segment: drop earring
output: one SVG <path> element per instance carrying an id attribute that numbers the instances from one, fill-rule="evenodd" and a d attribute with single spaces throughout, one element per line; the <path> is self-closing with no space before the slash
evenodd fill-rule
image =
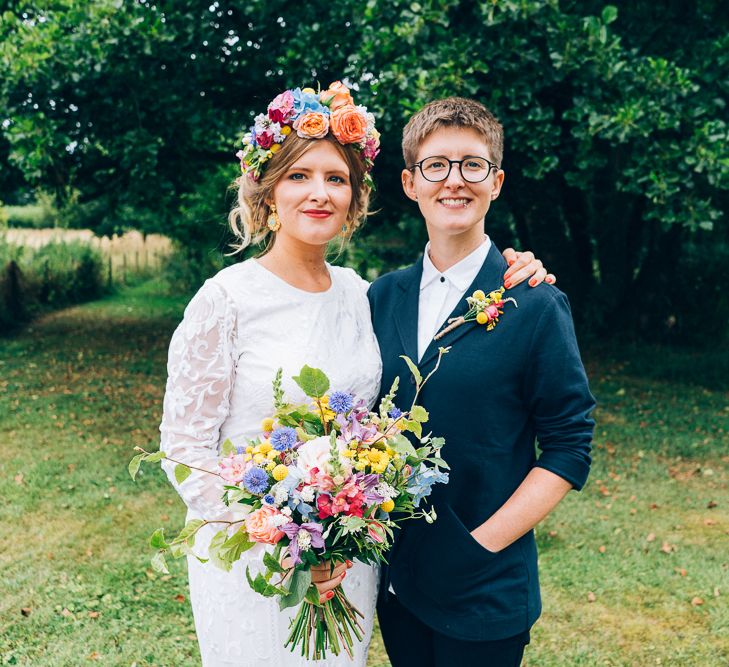
<path id="1" fill-rule="evenodd" d="M 346 223 L 342 225 L 340 232 L 340 236 L 342 237 L 346 237 L 349 231 L 349 227 L 347 223 Z"/>
<path id="2" fill-rule="evenodd" d="M 278 215 L 276 210 L 276 206 L 273 202 L 270 205 L 270 214 L 267 220 L 267 226 L 271 232 L 276 232 L 281 228 L 281 223 Z"/>

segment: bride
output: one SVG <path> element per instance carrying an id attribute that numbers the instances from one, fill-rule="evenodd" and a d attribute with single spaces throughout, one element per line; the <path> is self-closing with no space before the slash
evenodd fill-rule
<path id="1" fill-rule="evenodd" d="M 216 470 L 220 444 L 228 437 L 236 445 L 261 434 L 263 419 L 273 413 L 272 381 L 278 368 L 283 368 L 283 389 L 292 401 L 305 402 L 306 398 L 291 378 L 305 364 L 322 369 L 330 377 L 332 389 L 349 392 L 373 404 L 378 395 L 381 370 L 380 354 L 371 325 L 366 282 L 351 269 L 329 265 L 325 259 L 328 244 L 339 236 L 345 243 L 367 215 L 372 163 L 378 152 L 379 138 L 372 115 L 354 104 L 349 90 L 339 81 L 320 93 L 299 88 L 281 93 L 256 120 L 239 153 L 243 174 L 237 179 L 238 205 L 230 214 L 231 227 L 239 239 L 238 250 L 256 242 L 265 244 L 264 254 L 224 269 L 207 281 L 189 303 L 170 343 L 160 447 L 169 457 L 201 469 Z M 284 667 L 306 665 L 310 662 L 284 648 L 295 609 L 279 611 L 276 599 L 259 596 L 246 584 L 245 567 L 254 571 L 262 565 L 263 545 L 258 545 L 243 554 L 228 573 L 188 556 L 190 595 L 203 667 Z M 326 564 L 311 573 L 323 600 L 331 598 L 333 588 L 341 584 L 352 603 L 364 613 L 365 640 L 355 644 L 353 661 L 346 654 L 317 661 L 316 665 L 365 667 L 374 618 L 378 579 L 377 569 L 362 563 L 346 563 L 330 574 Z M 246 512 L 221 503 L 221 488 L 214 477 L 195 471 L 181 484 L 175 482 L 174 465 L 166 462 L 164 468 L 188 508 L 188 519 L 239 521 Z M 198 532 L 195 551 L 203 557 L 217 527 L 207 526 Z M 518 260 L 532 274 L 542 267 L 527 254 Z"/>

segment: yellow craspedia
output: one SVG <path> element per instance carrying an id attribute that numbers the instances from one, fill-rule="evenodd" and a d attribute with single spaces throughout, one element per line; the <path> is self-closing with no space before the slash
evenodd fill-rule
<path id="1" fill-rule="evenodd" d="M 395 506 L 395 502 L 394 501 L 390 499 L 380 504 L 380 510 L 381 508 L 384 512 L 389 513 L 393 510 Z"/>
<path id="2" fill-rule="evenodd" d="M 281 144 L 275 143 L 273 144 L 272 144 L 270 148 L 270 152 L 274 154 L 278 152 L 281 148 Z"/>
<path id="3" fill-rule="evenodd" d="M 472 298 L 482 301 L 486 299 L 485 293 L 481 290 L 477 290 L 473 292 Z"/>
<path id="4" fill-rule="evenodd" d="M 264 431 L 268 432 L 273 430 L 274 424 L 274 419 L 269 417 L 264 419 L 263 420 L 261 424 L 261 429 Z"/>
<path id="5" fill-rule="evenodd" d="M 285 136 L 289 135 L 292 131 L 292 127 L 286 125 L 282 127 L 281 128 L 280 132 Z"/>
<path id="6" fill-rule="evenodd" d="M 476 317 L 476 321 L 480 324 L 484 324 L 488 323 L 489 319 L 488 315 L 484 312 L 479 312 Z"/>
<path id="7" fill-rule="evenodd" d="M 309 87 L 305 88 L 304 88 L 300 91 L 303 93 L 316 94 L 316 92 L 313 88 Z"/>
<path id="8" fill-rule="evenodd" d="M 285 479 L 288 475 L 288 467 L 282 464 L 278 464 L 273 468 L 272 475 L 276 481 L 281 481 Z"/>

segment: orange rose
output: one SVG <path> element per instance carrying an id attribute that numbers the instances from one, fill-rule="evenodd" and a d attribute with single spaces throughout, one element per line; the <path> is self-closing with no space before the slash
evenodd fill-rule
<path id="1" fill-rule="evenodd" d="M 270 544 L 275 544 L 286 535 L 270 521 L 272 518 L 281 515 L 276 508 L 266 505 L 248 515 L 245 520 L 246 529 L 251 540 L 255 542 Z"/>
<path id="2" fill-rule="evenodd" d="M 330 108 L 333 111 L 345 105 L 353 105 L 354 103 L 348 87 L 343 84 L 339 81 L 337 81 L 329 85 L 328 90 L 322 92 L 320 96 L 320 100 L 322 104 L 327 104 Z"/>
<path id="3" fill-rule="evenodd" d="M 312 139 L 316 139 L 324 137 L 328 133 L 329 127 L 329 118 L 325 115 L 319 112 L 308 112 L 299 117 L 294 123 L 293 126 L 299 136 L 303 138 Z"/>
<path id="4" fill-rule="evenodd" d="M 367 130 L 367 121 L 363 114 L 358 111 L 354 105 L 345 105 L 332 112 L 330 123 L 332 132 L 337 139 L 342 144 L 346 144 L 360 142 L 365 138 Z"/>

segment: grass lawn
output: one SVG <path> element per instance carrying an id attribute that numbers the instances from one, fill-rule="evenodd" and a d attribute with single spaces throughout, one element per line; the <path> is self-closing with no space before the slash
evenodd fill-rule
<path id="1" fill-rule="evenodd" d="M 0 339 L 0 599 L 0 665 L 182 667 L 200 665 L 182 563 L 173 562 L 169 576 L 161 577 L 150 570 L 147 537 L 158 525 L 168 526 L 168 535 L 183 522 L 183 507 L 159 470 L 146 469 L 133 484 L 125 468 L 135 445 L 156 448 L 167 344 L 185 303 L 158 295 L 157 285 L 148 282 L 104 300 L 49 315 L 13 339 Z M 644 348 L 596 349 L 586 355 L 594 393 L 599 399 L 593 473 L 583 493 L 572 493 L 538 530 L 544 614 L 533 630 L 524 664 L 530 667 L 675 665 L 709 667 L 729 664 L 729 354 L 722 349 L 701 353 Z M 388 664 L 378 636 L 370 653 L 370 666 L 384 667 Z"/>

